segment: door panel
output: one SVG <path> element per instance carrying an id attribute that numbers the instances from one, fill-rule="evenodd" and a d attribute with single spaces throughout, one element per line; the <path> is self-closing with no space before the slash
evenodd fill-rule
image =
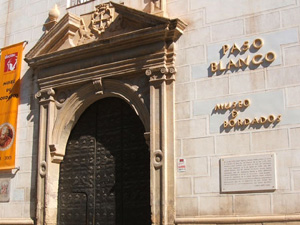
<path id="1" fill-rule="evenodd" d="M 59 224 L 69 225 L 73 224 L 104 225 L 144 225 L 151 224 L 150 217 L 150 170 L 149 166 L 150 156 L 144 137 L 144 129 L 143 125 L 138 117 L 128 104 L 121 100 L 116 98 L 108 98 L 97 102 L 90 106 L 79 119 L 70 136 L 68 143 L 64 160 L 61 164 L 60 175 L 58 211 L 58 218 Z M 72 201 L 78 201 L 81 208 Z M 67 200 L 68 193 L 72 200 Z"/>

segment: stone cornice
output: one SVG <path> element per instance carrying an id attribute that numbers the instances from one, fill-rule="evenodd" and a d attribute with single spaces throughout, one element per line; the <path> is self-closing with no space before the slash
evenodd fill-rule
<path id="1" fill-rule="evenodd" d="M 31 58 L 26 56 L 25 60 L 29 65 L 29 66 L 34 68 L 47 67 L 77 60 L 79 60 L 95 56 L 103 55 L 128 49 L 160 41 L 171 42 L 177 40 L 179 35 L 182 31 L 176 27 L 175 29 L 170 29 L 168 24 L 163 24 L 155 27 L 147 28 L 140 30 L 115 36 L 110 38 L 98 40 L 91 43 L 78 46 L 51 53 L 46 54 L 39 56 Z"/>
<path id="2" fill-rule="evenodd" d="M 31 67 L 36 68 L 47 67 L 83 59 L 88 58 L 95 56 L 103 55 L 132 48 L 138 46 L 144 45 L 152 42 L 156 42 L 164 38 L 167 26 L 163 25 L 153 28 L 145 28 L 145 29 L 116 36 L 107 39 L 103 39 L 87 44 L 50 53 L 31 58 L 26 56 L 25 60 L 29 65 Z"/>
<path id="3" fill-rule="evenodd" d="M 48 32 L 48 33 L 44 34 L 40 40 L 38 42 L 33 49 L 30 50 L 26 56 L 26 60 L 27 58 L 29 59 L 34 57 L 38 55 L 44 54 L 48 52 L 52 52 L 57 50 L 61 44 L 61 42 L 66 40 L 66 35 L 74 33 L 80 28 L 80 24 L 81 18 L 75 15 L 68 13 Z"/>
<path id="4" fill-rule="evenodd" d="M 73 38 L 77 32 L 76 37 L 78 40 L 78 32 L 82 32 L 81 27 L 85 26 L 82 18 L 76 16 L 68 13 L 48 32 L 41 39 L 25 57 L 25 61 L 34 69 L 39 69 L 77 61 L 121 51 L 129 50 L 133 48 L 153 43 L 162 42 L 169 44 L 175 42 L 181 35 L 186 26 L 185 23 L 178 19 L 171 19 L 149 14 L 115 3 L 109 3 L 114 7 L 120 18 L 126 18 L 126 21 L 132 21 L 133 24 L 139 24 L 139 28 L 136 28 L 131 31 L 125 30 L 122 33 L 122 29 L 120 26 L 119 34 L 109 33 L 111 31 L 108 31 L 106 38 L 95 39 L 86 44 L 76 43 L 77 47 L 73 42 Z"/>
<path id="5" fill-rule="evenodd" d="M 156 53 L 145 56 L 124 60 L 116 61 L 118 62 L 105 63 L 95 66 L 87 68 L 79 69 L 68 72 L 63 73 L 59 73 L 54 76 L 47 76 L 39 78 L 38 82 L 41 88 L 45 89 L 49 88 L 53 88 L 85 83 L 92 80 L 103 78 L 131 75 L 134 74 L 141 73 L 150 67 L 155 67 L 160 66 L 165 64 L 165 52 L 161 51 Z"/>

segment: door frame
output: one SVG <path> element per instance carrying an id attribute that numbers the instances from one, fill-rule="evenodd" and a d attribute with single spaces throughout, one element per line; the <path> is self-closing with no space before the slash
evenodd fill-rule
<path id="1" fill-rule="evenodd" d="M 38 225 L 46 224 L 51 225 L 57 224 L 57 198 L 59 179 L 59 166 L 65 155 L 65 147 L 71 131 L 79 117 L 89 105 L 105 97 L 117 97 L 126 101 L 135 111 L 143 123 L 146 131 L 145 138 L 150 147 L 150 183 L 151 217 L 152 225 L 168 225 L 175 224 L 175 173 L 174 169 L 175 141 L 174 117 L 175 99 L 175 52 L 174 45 L 187 25 L 178 19 L 170 19 L 152 15 L 121 5 L 112 2 L 105 5 L 114 11 L 128 22 L 132 21 L 139 25 L 132 28 L 128 25 L 129 31 L 120 26 L 117 35 L 113 33 L 104 39 L 96 39 L 88 44 L 77 43 L 78 46 L 74 45 L 74 37 L 85 38 L 81 34 L 87 31 L 88 27 L 83 31 L 80 17 L 68 13 L 52 28 L 47 32 L 29 52 L 25 58 L 33 72 L 33 76 L 39 87 L 36 97 L 39 102 L 38 172 L 37 177 L 37 207 L 36 220 Z"/>
<path id="2" fill-rule="evenodd" d="M 132 166 L 135 168 L 136 164 L 146 172 L 141 175 L 129 175 L 130 182 L 135 181 L 137 186 L 131 186 L 130 190 L 124 192 L 123 187 L 121 191 L 118 187 L 119 192 L 115 191 L 115 196 L 121 193 L 123 197 L 129 193 L 133 194 L 136 193 L 136 189 L 140 190 L 144 197 L 137 200 L 136 203 L 141 203 L 140 200 L 147 204 L 147 213 L 143 214 L 147 217 L 147 221 L 149 220 L 151 215 L 150 211 L 150 174 L 148 169 L 150 164 L 150 154 L 149 147 L 143 137 L 145 132 L 145 128 L 139 117 L 137 115 L 135 110 L 126 102 L 122 99 L 118 97 L 110 97 L 104 96 L 99 100 L 94 102 L 88 107 L 94 107 L 92 112 L 93 115 L 98 114 L 94 117 L 90 114 L 86 115 L 86 111 L 90 109 L 89 108 L 85 110 L 76 123 L 76 127 L 71 130 L 70 135 L 67 146 L 65 148 L 65 156 L 68 156 L 68 160 L 64 159 L 65 169 L 66 174 L 60 169 L 60 180 L 58 188 L 58 215 L 57 220 L 61 222 L 60 217 L 61 215 L 60 210 L 64 208 L 65 209 L 70 207 L 73 208 L 73 198 L 65 197 L 70 202 L 60 201 L 62 194 L 66 194 L 65 195 L 82 193 L 86 194 L 86 204 L 88 205 L 80 204 L 85 208 L 97 212 L 99 208 L 95 208 L 97 204 L 93 204 L 93 207 L 89 206 L 92 195 L 94 200 L 99 203 L 99 199 L 98 194 L 94 193 L 95 190 L 99 190 L 103 188 L 102 183 L 107 179 L 102 177 L 97 180 L 97 175 L 101 174 L 101 168 L 108 172 L 110 169 L 107 170 L 102 166 L 98 168 L 100 160 L 103 162 L 107 160 L 103 159 L 98 159 L 98 153 L 102 156 L 102 153 L 109 151 L 112 156 L 119 157 L 120 161 L 117 157 L 117 161 L 113 160 L 115 162 L 108 160 L 109 165 L 113 165 L 116 168 L 121 166 L 122 170 L 113 172 L 115 180 L 114 184 L 119 185 L 129 181 L 123 178 L 124 174 L 120 175 L 123 169 L 127 169 Z M 105 125 L 104 129 L 109 128 L 109 130 L 114 129 L 118 130 L 121 129 L 121 131 L 116 135 L 113 131 L 112 135 L 117 138 L 122 138 L 121 143 L 128 143 L 120 148 L 124 151 L 121 155 L 115 156 L 114 152 L 115 153 L 119 153 L 120 149 L 115 152 L 113 148 L 114 144 L 113 145 L 114 140 L 102 130 L 103 126 L 102 125 L 100 130 L 99 125 L 104 122 L 108 120 L 106 119 L 112 120 L 106 117 L 112 115 L 105 111 L 107 111 L 106 107 L 111 109 L 109 112 L 116 113 L 121 113 L 117 115 L 122 116 L 122 122 L 128 119 L 126 115 L 129 115 L 122 112 L 128 113 L 132 116 L 130 121 L 134 122 L 129 124 L 127 122 L 125 123 L 118 121 L 117 125 L 116 123 L 112 124 L 110 123 Z M 86 177 L 90 175 L 96 173 L 96 175 L 92 178 L 94 179 L 92 187 L 88 185 L 91 183 L 84 185 L 85 188 L 82 187 L 83 183 L 79 182 L 81 184 L 77 187 L 76 184 L 72 185 L 72 181 L 68 177 L 70 176 L 81 175 L 76 173 L 72 175 L 72 170 L 76 169 L 77 172 L 83 168 Z M 82 165 L 72 164 L 73 160 L 69 161 L 71 156 L 71 160 L 74 157 L 80 161 L 82 157 L 86 157 L 86 154 L 90 154 L 88 158 L 93 155 L 94 158 L 93 162 L 86 159 L 85 162 L 89 163 L 89 167 L 93 165 L 93 169 L 91 174 L 87 175 L 91 168 L 87 169 L 82 167 Z M 90 145 L 90 141 L 86 141 L 89 148 L 84 148 L 84 154 L 80 149 L 78 156 L 78 147 L 74 147 L 75 142 L 79 141 L 79 146 L 85 146 L 85 142 L 80 141 L 81 137 L 85 140 L 90 140 L 90 138 L 94 140 Z M 134 155 L 137 154 L 142 154 L 138 156 L 140 160 L 140 156 L 142 156 L 143 161 L 139 160 L 135 163 L 132 157 L 129 161 L 128 157 L 130 158 L 132 154 L 131 150 L 134 150 Z M 122 109 L 120 112 L 119 108 L 116 108 L 110 105 L 112 102 L 116 102 Z M 147 179 L 142 182 L 147 182 L 148 189 L 145 188 L 145 184 L 141 189 L 141 184 L 142 179 Z M 89 217 L 88 221 L 92 222 L 91 221 L 91 217 L 88 213 L 92 211 L 87 211 L 86 213 L 87 217 Z M 118 214 L 117 207 L 115 212 L 119 222 L 119 216 L 122 214 Z M 98 117 L 101 117 L 101 113 L 102 113 L 105 114 L 105 120 Z M 99 135 L 105 135 L 105 139 L 101 138 L 98 140 Z M 91 146 L 93 146 L 95 152 L 91 153 L 90 151 Z M 127 201 L 125 201 L 128 205 L 128 200 L 130 201 L 135 200 L 127 197 Z M 134 149 L 133 149 L 131 144 L 136 141 L 139 141 L 134 144 Z M 107 142 L 106 140 L 107 136 L 111 140 Z M 104 99 L 107 102 L 103 105 L 102 103 Z M 134 137 L 138 137 L 138 139 L 130 137 L 133 134 Z M 125 140 L 127 139 L 123 137 L 128 137 L 131 141 Z M 67 215 L 69 211 L 64 211 L 65 215 Z M 99 122 L 95 121 L 96 118 L 100 119 Z M 86 122 L 78 122 L 83 119 Z M 116 203 L 123 200 L 121 200 L 122 198 L 115 202 Z M 82 130 L 82 126 L 85 126 L 84 131 Z M 64 178 L 64 183 L 63 181 L 61 176 L 65 177 Z M 75 154 L 71 152 L 75 149 Z M 109 187 L 112 187 L 112 183 L 110 183 Z M 67 206 L 63 206 L 63 204 L 67 203 Z M 71 217 L 72 222 L 75 217 Z M 130 129 L 129 133 L 125 130 Z M 90 130 L 87 135 L 87 129 Z M 121 218 L 125 215 L 123 212 Z M 148 196 L 149 199 L 143 198 Z M 96 103 L 96 107 L 92 106 Z M 72 137 L 72 133 L 76 135 Z M 72 149 L 69 145 L 73 145 Z M 118 162 L 122 164 L 114 164 Z M 91 187 L 94 191 L 90 191 Z M 103 149 L 105 150 L 100 150 L 99 147 Z M 101 185 L 100 188 L 96 185 Z M 100 114 L 99 109 L 102 110 Z M 73 133 L 75 128 L 77 130 Z M 95 146 L 95 139 L 97 144 Z M 132 222 L 137 220 L 133 219 Z M 142 174 L 139 171 L 138 174 Z M 124 207 L 124 208 L 128 213 L 128 208 L 127 211 Z M 132 171 L 132 168 L 129 170 Z M 64 173 L 64 176 L 61 174 Z M 116 141 L 120 144 L 120 142 Z M 97 156 L 93 154 L 97 154 Z M 101 222 L 101 220 L 97 222 Z M 70 212 L 73 213 L 74 211 Z M 129 176 L 125 175 L 127 177 Z M 96 209 L 96 211 L 93 210 Z M 128 220 L 128 214 L 127 217 Z"/>
<path id="3" fill-rule="evenodd" d="M 37 96 L 40 101 L 39 154 L 38 159 L 39 163 L 38 186 L 37 213 L 41 213 L 44 215 L 38 214 L 38 218 L 45 218 L 38 224 L 56 224 L 57 212 L 57 196 L 58 192 L 60 163 L 64 158 L 67 141 L 71 131 L 80 116 L 89 105 L 103 98 L 110 97 L 117 97 L 122 99 L 128 103 L 135 111 L 142 121 L 145 128 L 145 136 L 146 142 L 150 144 L 150 188 L 151 210 L 151 219 L 153 224 L 174 224 L 175 208 L 175 189 L 174 182 L 175 178 L 174 167 L 174 156 L 175 152 L 174 139 L 174 83 L 173 74 L 162 74 L 160 79 L 153 78 L 152 71 L 150 77 L 150 113 L 145 105 L 136 92 L 121 81 L 107 79 L 102 81 L 103 94 L 95 94 L 99 91 L 95 86 L 95 81 L 88 83 L 76 91 L 66 100 L 61 108 L 57 111 L 57 103 L 54 89 L 49 89 L 38 91 Z M 150 74 L 149 69 L 146 74 Z"/>

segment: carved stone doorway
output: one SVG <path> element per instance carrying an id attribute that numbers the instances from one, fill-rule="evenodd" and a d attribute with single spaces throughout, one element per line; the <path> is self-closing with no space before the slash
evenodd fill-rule
<path id="1" fill-rule="evenodd" d="M 176 78 L 174 44 L 182 34 L 187 24 L 178 19 L 170 19 L 149 14 L 118 4 L 111 2 L 97 6 L 94 12 L 78 16 L 68 13 L 50 29 L 41 38 L 26 56 L 26 60 L 32 69 L 40 90 L 36 95 L 39 100 L 39 136 L 38 157 L 39 173 L 37 177 L 37 225 L 56 225 L 58 216 L 59 184 L 60 163 L 64 160 L 66 148 L 71 131 L 82 114 L 90 105 L 99 100 L 110 97 L 120 98 L 129 104 L 139 117 L 145 128 L 145 138 L 150 147 L 150 163 L 149 167 L 150 179 L 150 191 L 151 221 L 153 225 L 170 225 L 175 223 L 175 178 L 174 165 L 175 139 L 174 118 L 175 76 Z M 101 17 L 106 13 L 110 14 L 109 18 Z"/>
<path id="2" fill-rule="evenodd" d="M 60 166 L 60 173 L 58 199 L 58 224 L 63 225 L 102 225 L 151 225 L 150 204 L 150 156 L 149 149 L 145 141 L 144 134 L 145 130 L 143 125 L 139 118 L 131 107 L 124 101 L 118 98 L 105 98 L 94 103 L 83 113 L 72 131 L 67 144 L 65 157 Z"/>

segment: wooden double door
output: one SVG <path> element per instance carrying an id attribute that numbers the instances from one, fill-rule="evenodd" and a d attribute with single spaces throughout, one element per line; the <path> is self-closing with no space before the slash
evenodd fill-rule
<path id="1" fill-rule="evenodd" d="M 150 154 L 144 138 L 144 127 L 139 118 L 128 104 L 123 100 L 116 98 L 105 98 L 91 105 L 82 115 L 73 129 L 69 138 L 66 149 L 66 154 L 60 168 L 59 190 L 58 197 L 58 225 L 151 225 L 150 200 Z"/>

